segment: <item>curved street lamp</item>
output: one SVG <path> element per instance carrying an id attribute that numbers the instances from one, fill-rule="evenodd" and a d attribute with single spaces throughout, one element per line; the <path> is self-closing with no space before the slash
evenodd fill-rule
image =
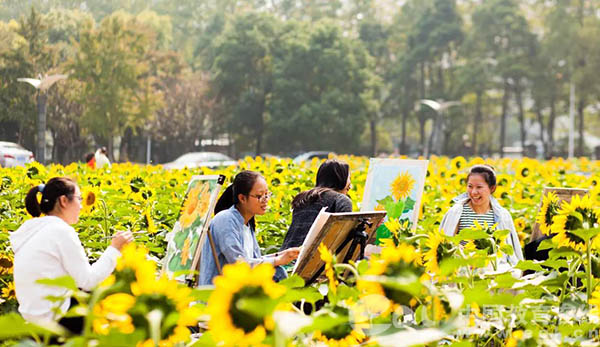
<path id="1" fill-rule="evenodd" d="M 55 83 L 60 80 L 66 79 L 69 75 L 59 74 L 52 75 L 43 77 L 39 76 L 39 79 L 29 78 L 18 78 L 16 81 L 28 83 L 34 87 L 37 91 L 38 122 L 37 129 L 37 145 L 36 156 L 41 163 L 45 165 L 46 159 L 45 153 L 46 143 L 45 139 L 46 131 L 46 112 L 47 90 Z"/>
<path id="2" fill-rule="evenodd" d="M 445 120 L 441 116 L 446 114 L 447 111 L 450 107 L 463 105 L 458 101 L 443 101 L 441 100 L 437 101 L 428 99 L 422 99 L 418 102 L 430 108 L 435 111 L 436 115 L 433 122 L 432 129 L 426 150 L 424 154 L 425 157 L 429 157 L 431 154 L 433 146 L 438 142 L 439 133 L 445 126 Z"/>

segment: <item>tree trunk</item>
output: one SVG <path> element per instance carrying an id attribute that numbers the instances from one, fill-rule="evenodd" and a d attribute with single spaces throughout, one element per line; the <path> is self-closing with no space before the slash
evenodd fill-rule
<path id="1" fill-rule="evenodd" d="M 500 156 L 503 157 L 504 155 L 505 140 L 506 124 L 507 113 L 509 93 L 509 84 L 507 79 L 505 79 L 504 84 L 504 89 L 502 103 L 501 117 L 500 132 Z"/>
<path id="2" fill-rule="evenodd" d="M 524 114 L 524 110 L 522 96 L 522 90 L 520 84 L 516 84 L 518 85 L 515 88 L 515 95 L 518 108 L 519 116 L 520 127 L 521 147 L 524 151 L 525 150 L 526 142 L 526 132 Z"/>
<path id="3" fill-rule="evenodd" d="M 585 155 L 584 138 L 584 118 L 585 100 L 582 98 L 579 102 L 577 106 L 578 118 L 578 131 L 579 135 L 578 140 L 577 151 L 576 156 L 580 157 Z"/>
<path id="4" fill-rule="evenodd" d="M 111 162 L 114 162 L 114 154 L 113 156 L 114 148 L 114 137 L 112 134 L 108 136 L 107 143 L 108 146 L 107 147 L 108 157 Z"/>
<path id="5" fill-rule="evenodd" d="M 403 107 L 402 116 L 401 137 L 400 154 L 408 154 L 407 152 L 406 137 L 406 131 L 408 116 L 410 111 L 409 110 L 409 106 L 405 105 Z"/>
<path id="6" fill-rule="evenodd" d="M 478 140 L 479 126 L 482 121 L 482 99 L 483 95 L 481 90 L 476 91 L 476 105 L 475 116 L 473 126 L 472 145 L 473 155 L 477 156 L 479 155 L 478 146 Z"/>
<path id="7" fill-rule="evenodd" d="M 256 146 L 255 151 L 256 151 L 255 155 L 258 156 L 262 153 L 262 145 L 264 129 L 264 113 L 266 93 L 259 102 L 259 106 L 257 110 L 258 116 L 257 115 L 256 136 Z"/>
<path id="8" fill-rule="evenodd" d="M 554 144 L 554 125 L 556 114 L 556 108 L 555 101 L 556 97 L 553 91 L 550 100 L 550 113 L 548 121 L 547 135 L 548 141 L 546 152 L 546 159 L 551 159 L 553 155 L 554 149 L 553 150 Z"/>
<path id="9" fill-rule="evenodd" d="M 426 139 L 425 130 L 425 126 L 426 118 L 424 113 L 421 109 L 418 114 L 419 115 L 420 137 L 420 155 L 423 155 L 425 150 L 425 143 Z M 421 61 L 420 66 L 420 81 L 419 98 L 424 100 L 425 96 L 425 63 Z"/>
<path id="10" fill-rule="evenodd" d="M 370 120 L 371 141 L 371 154 L 374 158 L 377 154 L 377 128 L 376 130 L 377 122 L 377 115 L 373 115 L 373 116 Z"/>
<path id="11" fill-rule="evenodd" d="M 547 142 L 544 135 L 544 123 L 543 119 L 542 108 L 539 101 L 537 99 L 535 102 L 535 106 L 537 118 L 538 123 L 540 127 L 540 140 L 542 143 L 542 152 L 543 150 L 542 157 L 544 158 L 546 157 L 547 149 Z"/>

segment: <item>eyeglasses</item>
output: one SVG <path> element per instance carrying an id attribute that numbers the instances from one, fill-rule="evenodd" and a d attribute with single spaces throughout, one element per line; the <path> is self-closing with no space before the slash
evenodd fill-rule
<path id="1" fill-rule="evenodd" d="M 261 195 L 256 195 L 248 194 L 248 196 L 253 197 L 260 201 L 267 201 L 271 198 L 272 194 L 271 192 L 267 192 Z"/>
<path id="2" fill-rule="evenodd" d="M 84 201 L 83 200 L 83 197 L 81 195 L 77 195 L 75 196 L 74 194 L 73 198 L 75 198 L 80 202 Z"/>

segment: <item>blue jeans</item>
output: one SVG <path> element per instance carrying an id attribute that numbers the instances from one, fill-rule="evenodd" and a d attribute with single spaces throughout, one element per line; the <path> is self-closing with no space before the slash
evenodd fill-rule
<path id="1" fill-rule="evenodd" d="M 276 266 L 275 269 L 275 273 L 273 277 L 274 282 L 278 282 L 284 279 L 288 278 L 288 276 L 286 270 L 281 266 Z"/>

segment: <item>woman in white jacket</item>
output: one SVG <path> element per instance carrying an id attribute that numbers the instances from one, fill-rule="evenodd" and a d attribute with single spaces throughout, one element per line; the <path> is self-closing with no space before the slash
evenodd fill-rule
<path id="1" fill-rule="evenodd" d="M 71 225 L 78 222 L 82 198 L 80 190 L 76 183 L 69 178 L 58 177 L 50 179 L 47 183 L 31 188 L 25 199 L 26 210 L 35 218 L 26 221 L 23 225 L 10 235 L 10 241 L 14 254 L 14 278 L 16 294 L 19 305 L 19 311 L 26 320 L 40 324 L 49 321 L 57 321 L 72 332 L 79 333 L 83 327 L 82 319 L 60 318 L 72 304 L 69 290 L 58 287 L 51 287 L 35 283 L 40 279 L 70 276 L 74 279 L 78 287 L 84 290 L 90 290 L 110 275 L 116 266 L 116 261 L 122 247 L 133 240 L 131 232 L 127 231 L 117 232 L 112 240 L 111 244 L 94 264 L 90 265 L 87 256 L 75 230 Z M 46 300 L 48 296 L 65 298 L 58 304 Z M 38 204 L 37 193 L 41 193 L 41 200 Z M 57 305 L 60 313 L 55 313 Z"/>
<path id="2" fill-rule="evenodd" d="M 498 202 L 492 195 L 496 188 L 496 174 L 492 167 L 485 165 L 476 165 L 471 168 L 467 178 L 467 192 L 453 199 L 454 204 L 444 216 L 440 225 L 440 230 L 449 236 L 453 236 L 465 228 L 472 228 L 476 219 L 482 226 L 486 221 L 490 226 L 497 224 L 496 230 L 509 230 L 510 232 L 507 238 L 507 244 L 511 246 L 514 251 L 512 255 L 508 255 L 505 260 L 513 266 L 523 259 L 522 251 L 519 239 L 510 213 L 498 203 Z"/>

